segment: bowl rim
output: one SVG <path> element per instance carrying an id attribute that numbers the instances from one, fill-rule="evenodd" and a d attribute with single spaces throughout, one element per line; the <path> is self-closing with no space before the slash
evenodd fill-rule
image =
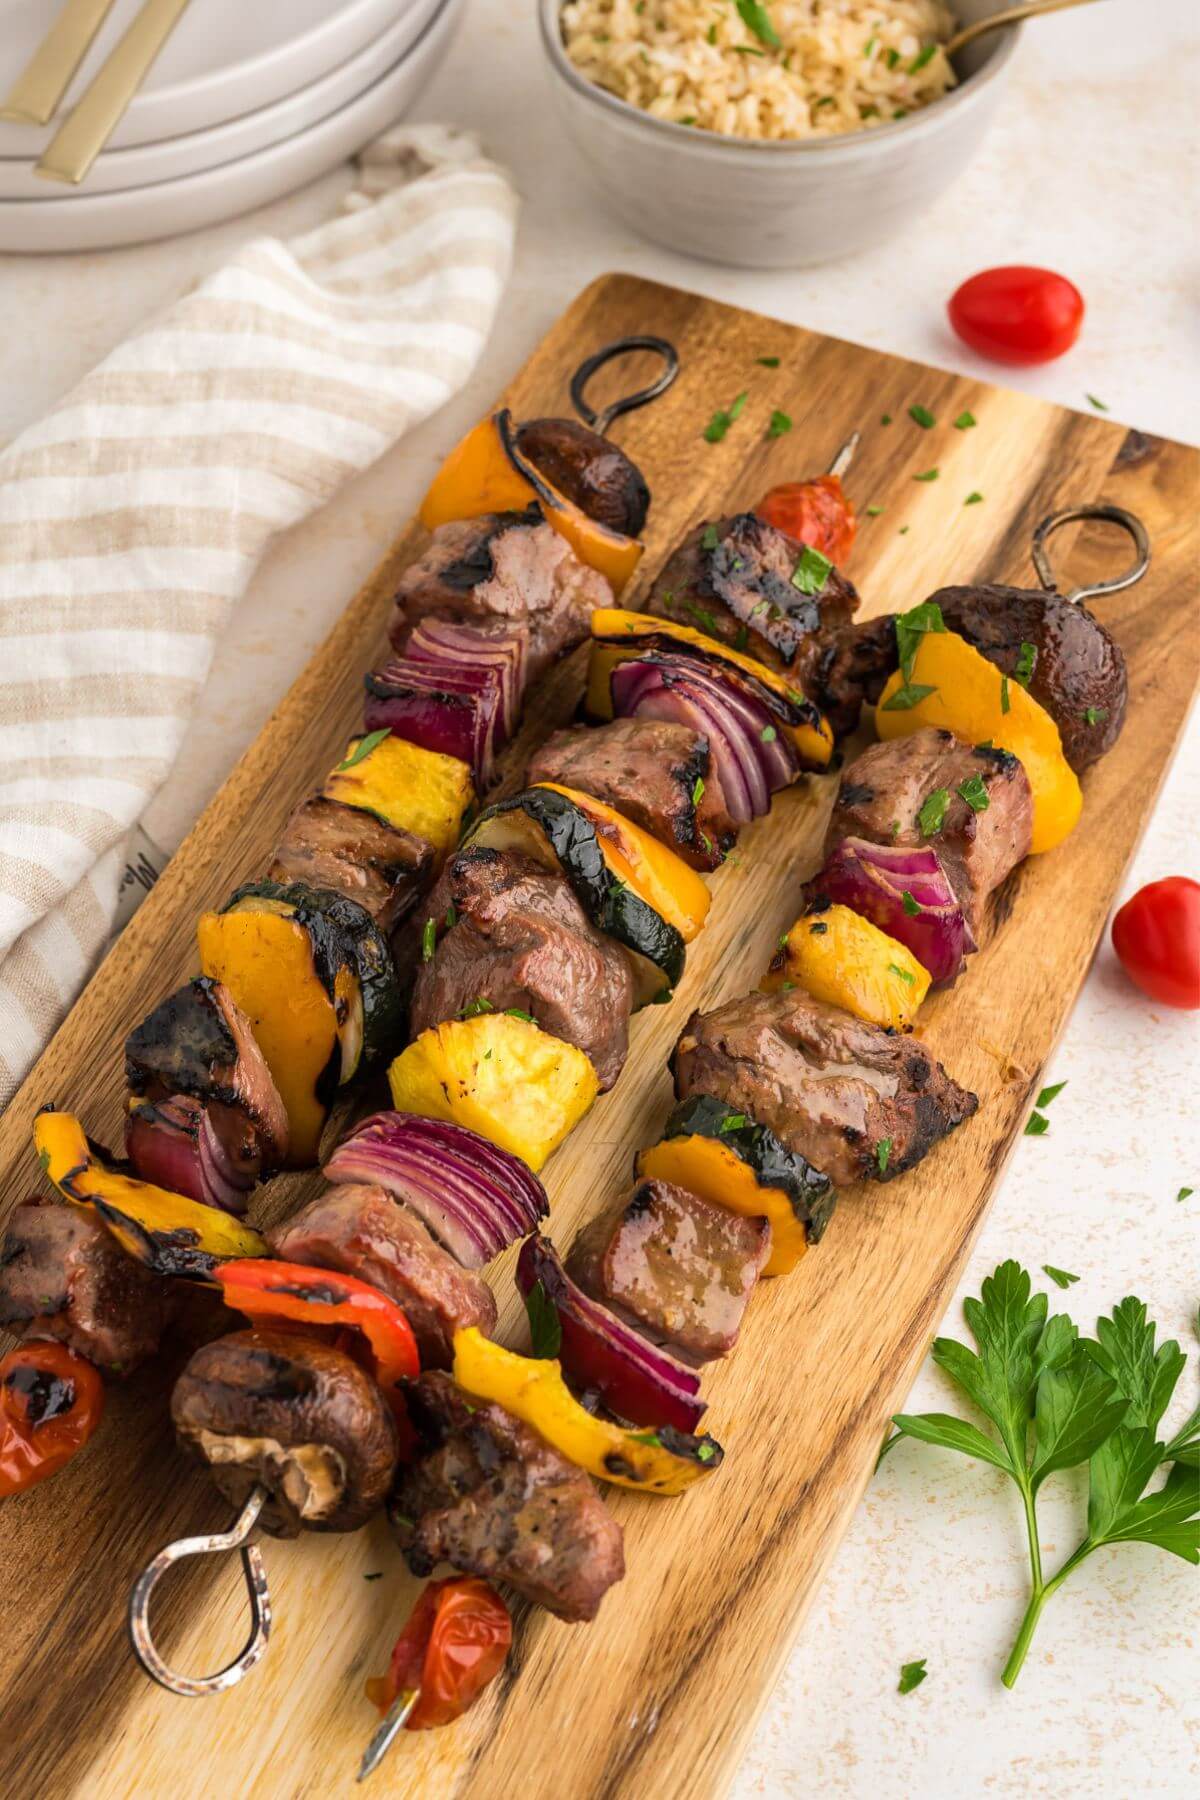
<path id="1" fill-rule="evenodd" d="M 863 150 L 867 146 L 934 129 L 950 114 L 976 102 L 987 88 L 1007 68 L 1024 28 L 1021 23 L 998 28 L 996 48 L 982 68 L 938 99 L 900 119 L 866 129 L 807 139 L 754 139 L 703 130 L 662 119 L 606 90 L 579 72 L 567 57 L 559 22 L 565 0 L 539 0 L 539 27 L 544 49 L 555 74 L 585 100 L 628 122 L 672 137 L 678 143 L 685 140 L 697 153 L 718 156 L 733 152 L 763 155 L 816 155 Z"/>

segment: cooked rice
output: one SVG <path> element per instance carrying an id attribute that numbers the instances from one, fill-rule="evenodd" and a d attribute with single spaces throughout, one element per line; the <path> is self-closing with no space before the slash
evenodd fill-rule
<path id="1" fill-rule="evenodd" d="M 747 139 L 786 140 L 829 136 L 891 121 L 937 99 L 956 83 L 954 71 L 940 47 L 954 31 L 954 14 L 941 0 L 759 0 L 604 0 L 569 0 L 562 8 L 563 39 L 569 59 L 585 77 L 658 118 Z M 780 45 L 769 47 L 746 21 L 764 15 Z"/>

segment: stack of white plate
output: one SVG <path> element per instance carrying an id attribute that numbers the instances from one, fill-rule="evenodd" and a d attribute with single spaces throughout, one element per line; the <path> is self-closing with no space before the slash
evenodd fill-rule
<path id="1" fill-rule="evenodd" d="M 142 0 L 118 0 L 65 98 L 57 119 L 45 128 L 0 121 L 0 251 L 39 252 L 105 248 L 197 229 L 266 203 L 328 171 L 396 122 L 422 92 L 450 46 L 466 0 L 193 0 L 100 157 L 78 189 L 37 177 L 33 167 L 57 125 L 140 9 Z M 0 0 L 0 95 L 7 91 L 46 33 L 61 0 Z"/>

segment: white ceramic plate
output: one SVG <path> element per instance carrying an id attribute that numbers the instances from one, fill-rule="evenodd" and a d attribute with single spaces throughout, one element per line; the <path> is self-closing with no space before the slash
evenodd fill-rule
<path id="1" fill-rule="evenodd" d="M 26 160 L 0 159 L 0 200 L 69 201 L 97 194 L 112 193 L 191 176 L 239 159 L 307 130 L 354 100 L 402 60 L 434 17 L 441 0 L 413 0 L 387 30 L 359 53 L 297 93 L 207 131 L 190 133 L 159 143 L 106 152 L 99 157 L 82 186 L 76 189 L 40 178 Z"/>
<path id="2" fill-rule="evenodd" d="M 168 140 L 178 134 L 201 131 L 266 106 L 297 91 L 365 48 L 415 3 L 411 0 L 192 0 L 113 136 L 114 149 Z M 43 38 L 61 0 L 0 0 L 0 93 L 6 92 Z M 77 98 L 140 9 L 143 0 L 118 0 L 75 78 L 64 105 Z M 54 129 L 0 121 L 0 156 L 36 159 Z"/>
<path id="3" fill-rule="evenodd" d="M 354 101 L 301 134 L 252 155 L 196 175 L 124 192 L 46 201 L 0 201 L 0 251 L 31 253 L 102 249 L 169 236 L 211 225 L 269 202 L 327 172 L 400 119 L 425 89 L 449 48 L 466 0 L 443 0 L 437 14 L 405 59 Z"/>

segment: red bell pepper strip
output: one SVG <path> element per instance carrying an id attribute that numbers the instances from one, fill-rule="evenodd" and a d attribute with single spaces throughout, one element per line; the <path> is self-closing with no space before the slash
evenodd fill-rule
<path id="1" fill-rule="evenodd" d="M 13 1349 L 0 1362 L 0 1497 L 17 1494 L 59 1471 L 88 1442 L 101 1420 L 104 1404 L 103 1380 L 94 1366 L 57 1341 L 31 1341 Z"/>
<path id="2" fill-rule="evenodd" d="M 398 1384 L 419 1375 L 419 1360 L 414 1336 L 403 1310 L 382 1291 L 355 1277 L 295 1263 L 271 1259 L 234 1259 L 217 1267 L 212 1274 L 222 1288 L 226 1304 L 254 1320 L 285 1319 L 310 1327 L 349 1327 L 361 1333 L 372 1353 L 374 1377 L 389 1400 L 399 1400 Z"/>
<path id="3" fill-rule="evenodd" d="M 500 1670 L 511 1646 L 512 1624 L 504 1601 L 486 1581 L 459 1577 L 430 1582 L 421 1595 L 394 1648 L 387 1674 L 367 1681 L 365 1694 L 385 1715 L 401 1692 L 419 1691 L 419 1698 L 404 1727 L 408 1730 L 426 1730 L 448 1724 L 463 1714 Z"/>

